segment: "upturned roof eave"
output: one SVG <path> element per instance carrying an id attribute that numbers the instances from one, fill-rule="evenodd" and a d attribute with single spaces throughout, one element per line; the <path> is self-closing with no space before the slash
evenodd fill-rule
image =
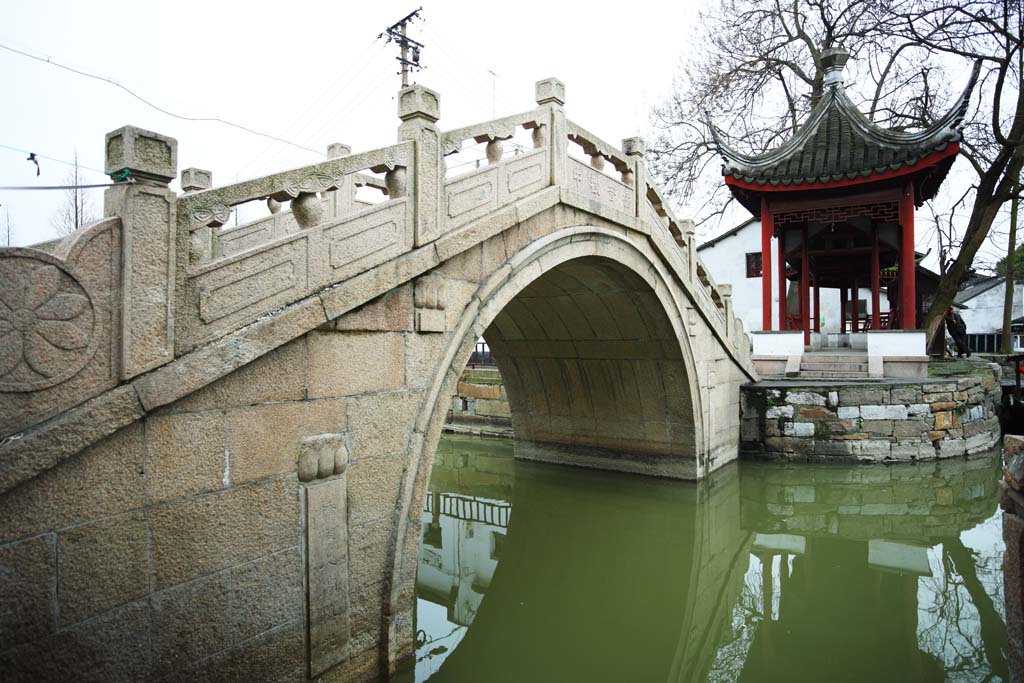
<path id="1" fill-rule="evenodd" d="M 847 96 L 840 82 L 829 86 L 806 120 L 791 138 L 774 149 L 759 155 L 746 155 L 736 150 L 726 143 L 706 112 L 707 124 L 719 156 L 724 160 L 723 175 L 738 175 L 757 176 L 791 159 L 794 155 L 802 152 L 831 108 L 835 107 L 861 139 L 859 144 L 870 144 L 898 149 L 915 149 L 920 157 L 943 148 L 950 143 L 961 141 L 960 128 L 969 107 L 970 96 L 980 75 L 980 62 L 976 62 L 964 91 L 943 117 L 924 130 L 915 132 L 894 131 L 880 128 L 865 117 Z M 873 169 L 852 169 L 843 175 L 871 175 Z M 807 179 L 765 178 L 766 181 L 793 182 Z"/>

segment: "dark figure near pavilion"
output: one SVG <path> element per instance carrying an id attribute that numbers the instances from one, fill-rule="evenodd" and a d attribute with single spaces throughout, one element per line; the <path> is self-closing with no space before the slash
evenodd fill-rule
<path id="1" fill-rule="evenodd" d="M 957 358 L 965 356 L 970 357 L 971 353 L 968 347 L 966 332 L 966 324 L 962 317 L 950 306 L 945 317 L 945 322 L 946 328 L 952 337 L 957 348 Z"/>

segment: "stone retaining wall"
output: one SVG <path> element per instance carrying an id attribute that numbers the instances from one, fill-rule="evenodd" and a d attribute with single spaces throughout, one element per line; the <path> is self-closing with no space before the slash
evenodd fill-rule
<path id="1" fill-rule="evenodd" d="M 496 436 L 512 436 L 511 410 L 504 384 L 500 382 L 500 374 L 496 368 L 484 370 L 477 369 L 472 372 L 464 371 L 457 385 L 457 391 L 452 400 L 452 408 L 445 426 L 446 431 L 481 434 Z M 480 383 L 473 381 L 481 376 L 498 380 L 498 383 Z"/>
<path id="2" fill-rule="evenodd" d="M 961 456 L 987 451 L 999 441 L 1000 430 L 995 408 L 1000 398 L 1000 370 L 997 364 L 987 364 L 972 376 L 911 382 L 801 385 L 791 382 L 761 382 L 743 386 L 741 393 L 741 452 L 748 456 L 800 460 L 854 460 L 868 462 L 905 461 Z"/>

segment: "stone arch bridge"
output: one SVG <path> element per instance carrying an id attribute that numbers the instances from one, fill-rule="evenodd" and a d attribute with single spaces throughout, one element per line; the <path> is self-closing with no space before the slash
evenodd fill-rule
<path id="1" fill-rule="evenodd" d="M 177 173 L 175 140 L 128 126 L 106 137 L 106 171 L 120 181 L 106 191 L 104 219 L 57 242 L 0 250 L 0 668 L 6 680 L 371 680 L 411 653 L 419 515 L 435 449 L 458 377 L 480 335 L 491 344 L 505 377 L 522 456 L 696 480 L 737 456 L 740 385 L 753 377 L 747 338 L 731 310 L 729 286 L 714 284 L 696 254 L 692 223 L 677 220 L 645 171 L 643 141 L 632 137 L 617 149 L 566 118 L 564 84 L 552 78 L 536 84 L 536 109 L 448 132 L 438 128 L 439 96 L 418 85 L 400 92 L 398 144 L 357 154 L 338 144 L 317 164 L 215 189 L 205 170 L 183 170 L 181 196 L 167 188 Z M 444 159 L 469 141 L 486 145 L 487 165 L 454 178 Z M 228 229 L 232 207 L 255 200 L 268 203 L 265 217 Z M 518 133 L 532 137 L 532 148 L 515 155 L 502 144 Z"/>

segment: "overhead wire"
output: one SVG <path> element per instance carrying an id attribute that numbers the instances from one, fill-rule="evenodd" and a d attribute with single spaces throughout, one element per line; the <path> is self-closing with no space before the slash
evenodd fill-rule
<path id="1" fill-rule="evenodd" d="M 224 119 L 218 116 L 208 117 L 198 117 L 182 115 L 163 108 L 144 98 L 131 89 L 112 79 L 87 72 L 56 62 L 49 58 L 44 58 L 0 43 L 0 49 L 6 50 L 12 53 L 91 79 L 106 83 L 120 89 L 147 106 L 170 117 L 191 122 L 215 122 L 258 136 L 273 140 L 297 148 L 316 153 L 317 151 L 271 134 L 253 129 L 247 126 Z"/>
<path id="2" fill-rule="evenodd" d="M 103 171 L 92 168 L 87 166 L 37 153 L 35 153 L 36 158 L 50 161 L 73 167 L 77 166 L 80 170 L 85 170 L 103 175 L 108 175 Z M 0 144 L 1 148 L 24 154 L 34 154 L 30 150 L 22 149 L 4 144 Z"/>
<path id="3" fill-rule="evenodd" d="M 333 80 L 329 86 L 322 88 L 319 96 L 312 105 L 306 107 L 306 111 L 325 112 L 333 103 L 351 84 L 353 80 L 350 75 L 358 79 L 359 72 L 356 67 L 362 68 L 364 59 L 378 40 L 376 37 L 364 49 L 349 65 L 342 73 Z M 312 123 L 319 120 L 321 113 L 316 113 L 297 120 L 302 122 L 298 128 L 290 127 L 287 131 L 288 136 L 300 139 Z M 263 159 L 275 146 L 275 142 L 269 142 L 254 156 L 241 165 L 238 174 L 242 173 L 251 166 Z M 371 57 L 371 59 L 383 49 L 385 45 L 381 45 L 380 50 Z M 325 104 L 321 104 L 326 97 L 331 97 Z"/>

